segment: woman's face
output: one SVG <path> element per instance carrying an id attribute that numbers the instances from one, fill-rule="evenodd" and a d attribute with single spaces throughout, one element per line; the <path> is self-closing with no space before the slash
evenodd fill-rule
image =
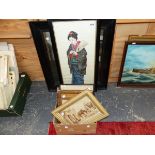
<path id="1" fill-rule="evenodd" d="M 77 40 L 75 38 L 71 37 L 69 37 L 69 41 L 72 42 L 70 43 L 76 45 L 77 44 Z"/>

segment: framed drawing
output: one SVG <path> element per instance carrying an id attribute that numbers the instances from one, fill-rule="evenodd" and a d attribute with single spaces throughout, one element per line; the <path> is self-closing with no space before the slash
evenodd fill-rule
<path id="1" fill-rule="evenodd" d="M 124 50 L 124 54 L 121 67 L 119 79 L 118 84 L 118 86 L 130 86 L 149 87 L 155 87 L 155 42 L 150 42 L 146 41 L 148 42 L 126 42 Z"/>
<path id="2" fill-rule="evenodd" d="M 78 84 L 94 84 L 94 90 L 101 89 L 106 89 L 108 80 L 110 61 L 114 35 L 116 19 L 99 19 L 97 20 L 48 20 L 50 28 L 52 42 L 53 46 L 53 50 L 55 51 L 55 56 L 57 61 L 58 71 L 61 78 L 61 84 L 75 84 L 77 80 L 74 81 L 74 79 L 78 79 Z M 69 64 L 67 59 L 68 59 L 67 51 L 70 51 L 72 49 L 71 40 L 76 40 L 75 43 L 77 42 L 80 46 L 79 42 L 83 43 L 83 41 L 86 43 L 84 48 L 87 55 L 84 57 L 80 75 L 77 71 L 76 68 Z M 73 35 L 69 34 L 69 33 L 73 31 Z M 78 58 L 78 56 L 74 58 Z M 70 62 L 72 63 L 72 61 L 68 61 Z M 75 37 L 69 37 L 73 36 Z M 79 58 L 80 60 L 80 55 Z"/>
<path id="3" fill-rule="evenodd" d="M 62 22 L 73 21 L 73 20 L 47 20 L 49 22 L 43 21 L 30 22 L 30 26 L 37 51 L 42 68 L 44 74 L 48 89 L 51 91 L 56 90 L 57 86 L 61 85 L 59 84 L 64 84 L 60 66 L 56 41 L 55 35 L 53 29 L 53 22 L 64 21 Z M 98 22 L 97 23 L 96 45 L 95 47 L 96 49 L 95 53 L 91 54 L 92 50 L 89 50 L 88 46 L 87 44 L 85 48 L 87 53 L 87 62 L 86 73 L 87 73 L 91 74 L 90 69 L 90 67 L 92 72 L 92 67 L 93 63 L 95 63 L 95 71 L 93 71 L 91 77 L 91 82 L 93 81 L 95 84 L 94 90 L 99 89 L 106 89 L 108 80 L 109 69 L 112 49 L 114 32 L 115 28 L 115 20 L 113 19 L 100 19 L 98 20 L 93 20 Z M 70 83 L 71 81 L 72 75 L 69 70 L 68 61 L 67 59 L 66 61 L 66 55 L 65 55 L 64 60 L 66 65 L 65 65 L 67 69 L 66 76 L 67 74 L 70 79 Z M 65 33 L 66 44 L 65 49 L 68 50 L 69 46 L 69 40 L 66 38 L 68 34 L 66 35 Z M 97 59 L 95 61 L 91 63 L 90 59 L 93 54 L 97 57 L 91 60 Z M 80 39 L 84 40 L 86 38 L 83 38 L 79 33 L 78 36 L 79 41 Z M 86 20 L 74 20 L 74 21 L 80 22 L 81 21 L 88 21 Z M 84 79 L 86 79 L 86 75 L 84 75 Z M 51 35 L 50 37 L 50 33 L 51 31 Z M 62 53 L 64 54 L 67 52 Z M 92 75 L 95 74 L 94 76 Z M 88 79 L 88 74 L 87 77 Z M 94 77 L 94 82 L 93 80 Z"/>
<path id="4" fill-rule="evenodd" d="M 62 78 L 61 77 L 62 83 L 63 84 L 70 84 L 77 85 L 88 84 L 92 84 L 94 85 L 96 81 L 95 77 L 97 65 L 98 54 L 96 48 L 98 48 L 99 44 L 97 41 L 98 37 L 99 39 L 97 24 L 98 20 L 49 20 L 50 29 L 52 42 L 54 46 L 53 47 L 55 52 L 55 56 L 57 59 L 57 64 L 59 73 Z"/>
<path id="5" fill-rule="evenodd" d="M 52 112 L 53 115 L 61 122 L 65 124 L 87 124 L 96 122 L 108 116 L 109 115 L 107 112 L 100 103 L 94 96 L 91 92 L 87 91 L 84 91 L 75 97 L 60 106 L 53 111 Z"/>
<path id="6" fill-rule="evenodd" d="M 57 65 L 55 61 L 55 56 L 54 56 L 52 44 L 50 35 L 49 30 L 48 22 L 44 21 L 40 22 L 31 22 L 29 23 L 33 37 L 34 41 L 37 51 L 42 68 L 47 85 L 49 91 L 55 91 L 58 85 L 59 86 L 60 84 L 60 80 L 57 69 Z"/>

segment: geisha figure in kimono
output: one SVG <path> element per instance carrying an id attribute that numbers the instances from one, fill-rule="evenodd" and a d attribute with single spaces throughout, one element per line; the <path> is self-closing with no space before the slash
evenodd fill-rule
<path id="1" fill-rule="evenodd" d="M 69 31 L 68 38 L 69 42 L 70 40 L 70 44 L 69 48 L 67 52 L 68 62 L 70 70 L 70 72 L 72 75 L 72 84 L 79 85 L 85 84 L 84 83 L 84 75 L 86 75 L 87 59 L 87 52 L 85 48 L 85 47 L 87 44 L 87 42 L 83 41 L 79 41 L 78 38 L 78 34 L 76 32 L 72 31 L 70 33 Z"/>

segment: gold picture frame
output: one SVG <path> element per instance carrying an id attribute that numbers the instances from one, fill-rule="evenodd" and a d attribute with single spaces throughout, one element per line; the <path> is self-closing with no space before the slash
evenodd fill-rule
<path id="1" fill-rule="evenodd" d="M 52 110 L 52 114 L 62 123 L 67 124 L 87 124 L 96 122 L 108 116 L 109 115 L 107 111 L 90 91 L 83 91 L 83 92 L 79 94 L 75 97 L 60 106 L 53 111 Z"/>
<path id="2" fill-rule="evenodd" d="M 81 93 L 83 91 L 78 90 L 74 91 L 76 90 L 71 91 L 67 90 L 61 90 L 57 91 L 57 100 L 58 106 L 59 106 L 65 103 L 69 100 Z"/>
<path id="3" fill-rule="evenodd" d="M 149 41 L 147 42 L 155 41 L 155 35 L 140 35 L 142 36 L 136 35 L 129 35 L 128 40 L 129 41 L 135 42 L 133 41 L 137 42 L 135 41 L 146 41 L 144 42 Z"/>

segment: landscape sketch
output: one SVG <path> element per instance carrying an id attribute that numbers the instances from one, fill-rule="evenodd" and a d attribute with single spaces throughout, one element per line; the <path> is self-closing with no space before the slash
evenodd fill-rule
<path id="1" fill-rule="evenodd" d="M 122 75 L 121 79 L 121 83 L 126 84 L 155 84 L 155 45 L 149 44 L 142 45 L 140 44 L 129 44 L 127 48 L 126 58 L 125 59 Z"/>

